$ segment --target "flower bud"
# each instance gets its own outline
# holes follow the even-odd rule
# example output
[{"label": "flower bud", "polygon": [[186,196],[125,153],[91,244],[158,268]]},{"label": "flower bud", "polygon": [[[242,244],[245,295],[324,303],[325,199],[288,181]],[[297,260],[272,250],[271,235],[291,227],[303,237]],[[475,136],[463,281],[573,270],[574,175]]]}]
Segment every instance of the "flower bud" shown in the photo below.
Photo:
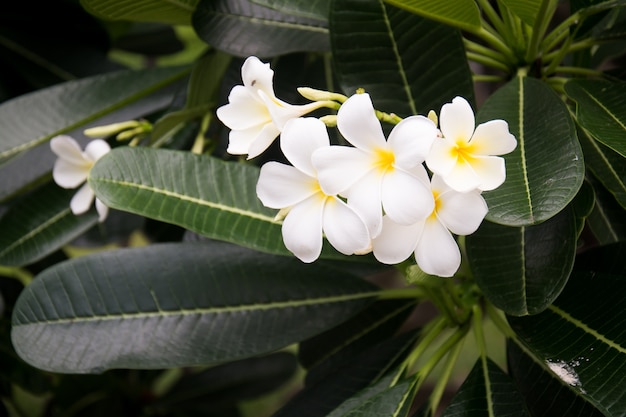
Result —
[{"label": "flower bud", "polygon": [[308,87],[300,87],[296,90],[304,97],[310,100],[315,101],[336,101],[342,103],[346,101],[347,97],[343,95],[338,93],[334,93],[322,90],[319,90]]},{"label": "flower bud", "polygon": [[130,120],[128,121],[110,124],[108,125],[98,126],[86,129],[83,131],[84,135],[93,138],[100,138],[109,136],[114,135],[125,130],[138,127],[140,124],[140,122],[135,120]]}]

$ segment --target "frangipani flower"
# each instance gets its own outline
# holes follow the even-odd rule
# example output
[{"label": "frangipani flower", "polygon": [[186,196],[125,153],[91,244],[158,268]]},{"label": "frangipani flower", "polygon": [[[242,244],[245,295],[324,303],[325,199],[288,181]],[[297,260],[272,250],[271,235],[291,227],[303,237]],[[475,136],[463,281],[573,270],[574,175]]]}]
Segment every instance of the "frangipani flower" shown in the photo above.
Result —
[{"label": "frangipani flower", "polygon": [[288,120],[300,117],[312,111],[325,106],[326,102],[313,102],[306,105],[291,105],[277,98],[273,90],[273,71],[268,64],[263,63],[256,57],[252,56],[247,58],[241,69],[243,84],[235,86],[231,91],[228,98],[229,103],[217,109],[217,116],[225,125],[231,129],[227,151],[232,154],[239,155],[247,154],[249,159],[256,157],[269,147],[283,129]]},{"label": "frangipani flower", "polygon": [[340,194],[347,197],[348,204],[359,212],[368,226],[371,236],[375,237],[381,231],[383,211],[394,221],[401,224],[412,224],[423,219],[432,212],[434,205],[433,197],[428,187],[420,178],[427,177],[422,163],[438,133],[435,123],[423,116],[412,116],[405,119],[395,126],[386,140],[380,123],[377,119],[369,94],[354,94],[340,108],[337,117],[337,127],[341,133],[354,147],[340,146],[322,147],[313,154],[313,163],[318,172],[319,181],[323,191],[330,195]]},{"label": "frangipani flower", "polygon": [[326,127],[322,122],[314,118],[301,118],[286,122],[281,139],[281,148],[285,156],[294,166],[290,166],[276,162],[269,162],[262,166],[257,186],[257,195],[265,206],[278,209],[288,209],[282,228],[283,241],[286,247],[304,262],[311,262],[318,258],[321,252],[324,233],[332,246],[342,253],[348,255],[367,250],[371,243],[366,225],[356,212],[336,196],[324,193],[318,183],[316,171],[311,162],[311,154],[317,149],[328,147],[330,143]]},{"label": "frangipani flower", "polygon": [[434,175],[430,186],[435,200],[435,208],[426,219],[411,225],[401,225],[395,222],[388,216],[384,216],[382,231],[372,242],[374,256],[381,262],[388,264],[394,264],[404,261],[414,252],[417,264],[425,273],[446,277],[453,276],[460,266],[461,260],[460,250],[451,232],[458,235],[467,235],[475,232],[484,218],[488,210],[486,203],[478,190],[462,193],[456,191],[447,186],[440,176]]},{"label": "frangipani flower", "polygon": [[[110,151],[110,146],[104,140],[98,139],[91,141],[86,147],[84,153],[81,149],[78,143],[71,137],[65,135],[61,135],[53,138],[50,143],[52,151],[58,156],[53,169],[53,179],[59,186],[69,189],[77,187],[87,180],[88,175],[92,167],[98,159]],[[95,199],[95,203],[100,223],[106,219],[108,212],[108,207],[103,204],[99,199],[95,198],[95,194],[87,182],[78,191],[71,200],[70,205],[71,211],[76,215],[80,215],[88,211]]]},{"label": "frangipani flower", "polygon": [[480,124],[474,131],[475,125],[474,113],[469,103],[463,97],[455,97],[452,102],[444,105],[441,110],[440,117],[440,127],[443,137],[434,142],[429,155],[426,159],[427,166],[434,173],[440,175],[449,186],[458,191],[463,192],[477,188],[483,191],[495,189],[504,182],[506,175],[504,159],[495,155],[502,155],[510,152],[518,145],[515,137],[509,132],[507,122],[503,120],[493,120]]}]

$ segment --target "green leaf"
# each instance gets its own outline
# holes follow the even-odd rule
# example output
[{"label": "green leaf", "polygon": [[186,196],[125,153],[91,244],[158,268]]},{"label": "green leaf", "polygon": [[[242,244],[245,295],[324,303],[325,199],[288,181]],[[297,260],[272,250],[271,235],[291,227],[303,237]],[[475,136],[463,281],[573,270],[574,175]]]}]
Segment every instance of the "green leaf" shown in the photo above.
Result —
[{"label": "green leaf", "polygon": [[11,266],[22,266],[30,264],[48,255],[74,239],[97,223],[98,217],[94,209],[83,215],[77,216],[70,211],[70,200],[77,190],[65,190],[51,183],[33,192],[13,206],[9,210],[0,220],[0,264]]},{"label": "green leaf", "polygon": [[[548,309],[538,315],[525,317],[510,317],[509,321],[513,329],[545,370],[560,379],[561,383],[590,402],[606,416],[622,416],[626,414],[626,393],[623,389],[626,378],[626,334],[623,330],[625,324],[623,312],[626,308],[626,299],[622,296],[626,290],[626,275],[607,272],[587,271],[574,271],[564,291]],[[626,255],[623,245],[617,259],[623,260]],[[599,256],[604,248],[593,254]]]},{"label": "green leaf", "polygon": [[404,9],[412,13],[421,15],[426,18],[441,22],[447,25],[471,32],[477,32],[481,27],[480,12],[474,0],[449,0],[445,1],[435,0],[385,0],[385,2]]},{"label": "green leaf", "polygon": [[509,341],[507,345],[507,357],[509,372],[520,390],[533,417],[552,417],[556,416],[579,417],[602,417],[605,416],[583,398],[565,386],[551,373],[545,369],[545,365],[530,356],[515,344]]},{"label": "green leaf", "polygon": [[281,12],[255,4],[247,0],[200,0],[192,19],[193,27],[200,38],[216,48],[236,56],[245,57],[252,55],[263,57],[280,55],[298,51],[328,51],[328,30],[321,21]]},{"label": "green leaf", "polygon": [[267,353],[315,335],[346,320],[372,302],[378,295],[377,288],[359,278],[317,265],[304,264],[295,259],[271,256],[225,244],[194,244],[155,244],[147,247],[103,252],[72,259],[45,270],[20,295],[13,312],[12,340],[19,355],[36,368],[63,373],[92,373],[114,368],[147,369],[221,363]]},{"label": "green leaf", "polygon": [[414,114],[426,114],[431,110],[439,111],[442,105],[458,95],[466,97],[469,101],[473,101],[473,84],[460,33],[448,27],[375,0],[334,0],[330,15],[331,43],[337,76],[345,94],[350,95],[358,88],[363,88],[370,94],[377,109],[395,113],[403,117]]},{"label": "green leaf", "polygon": [[586,223],[586,220],[593,211],[595,204],[595,195],[594,190],[589,181],[585,181],[578,193],[572,202],[572,207],[577,223],[577,236],[580,238]]},{"label": "green leaf", "polygon": [[0,105],[0,163],[16,155],[50,139],[55,136],[72,130],[139,99],[184,76],[189,70],[179,67],[171,67],[132,71],[126,70],[68,82],[21,96]]},{"label": "green leaf", "polygon": [[390,386],[390,377],[382,379],[374,385],[363,390],[353,397],[347,400],[329,414],[327,417],[394,417],[406,414],[413,399],[412,393],[416,382],[414,378],[402,380],[393,386]]},{"label": "green leaf", "polygon": [[503,4],[514,13],[521,18],[521,20],[530,26],[533,27],[538,13],[541,7],[542,0],[502,0]]},{"label": "green leaf", "polygon": [[585,158],[585,162],[587,166],[598,180],[610,191],[621,206],[626,209],[626,159],[610,148],[590,138],[585,132],[581,132],[579,136]]},{"label": "green leaf", "polygon": [[297,394],[272,417],[302,417],[305,410],[307,417],[326,417],[331,412],[345,402],[352,405],[358,404],[359,400],[350,397],[357,395],[368,386],[384,379],[386,383],[378,386],[376,393],[388,386],[391,378],[383,376],[399,365],[414,345],[417,336],[417,332],[407,332],[395,337],[384,339],[377,344],[359,353],[347,358],[342,366],[318,381],[306,385],[304,389]]},{"label": "green leaf", "polygon": [[80,0],[80,4],[90,13],[100,18],[107,20],[120,20],[146,22],[156,22],[175,25],[177,24],[182,25],[190,24],[192,14],[200,0],[178,0],[174,1],[162,0],[137,1],[135,0]]},{"label": "green leaf", "polygon": [[544,223],[532,226],[512,227],[486,222],[473,234],[465,238],[469,262],[477,283],[483,292],[493,304],[507,313],[518,316],[539,313],[549,306],[562,290],[566,283],[574,262],[578,232],[577,220],[572,209],[568,208]]},{"label": "green leaf", "polygon": [[626,82],[612,82],[600,80],[571,80],[565,86],[565,91],[568,97],[576,102],[576,118],[578,123],[598,141],[607,146],[622,156],[626,158],[626,142],[623,138],[626,134]]},{"label": "green leaf", "polygon": [[577,139],[575,127],[567,108],[559,96],[555,93],[542,81],[528,77],[516,77],[488,98],[477,114],[478,123],[496,119],[502,119],[508,122],[510,131],[518,139],[518,145],[513,152],[505,155],[507,175],[506,180],[498,189],[483,193],[489,207],[487,220],[497,223],[512,226],[520,226],[540,223],[552,217],[563,209],[575,196],[583,182],[585,166],[581,149]]},{"label": "green leaf", "polygon": [[445,410],[441,417],[489,416],[530,417],[521,395],[508,375],[503,372],[494,362],[487,358],[479,358],[466,379],[453,398],[450,404]]},{"label": "green leaf", "polygon": [[98,161],[90,172],[89,182],[96,194],[107,206],[180,226],[208,237],[235,243],[258,250],[283,255],[291,254],[283,245],[280,224],[274,221],[276,211],[263,206],[257,197],[255,189],[259,173],[258,167],[252,165],[227,162],[208,156],[199,156],[188,152],[159,149],[123,147],[114,149]]},{"label": "green leaf", "polygon": [[191,109],[211,103],[215,102],[217,94],[221,85],[222,79],[231,61],[231,57],[218,51],[212,51],[196,61],[193,65],[188,86],[186,108]]},{"label": "green leaf", "polygon": [[252,2],[262,6],[277,10],[281,12],[313,19],[317,19],[327,23],[331,0],[295,0],[252,0]]},{"label": "green leaf", "polygon": [[603,188],[601,184],[596,183],[594,188],[595,194],[595,205],[590,215],[587,219],[587,223],[594,236],[602,246],[604,245],[620,241],[626,241],[626,218],[624,208],[618,204],[613,195]]}]

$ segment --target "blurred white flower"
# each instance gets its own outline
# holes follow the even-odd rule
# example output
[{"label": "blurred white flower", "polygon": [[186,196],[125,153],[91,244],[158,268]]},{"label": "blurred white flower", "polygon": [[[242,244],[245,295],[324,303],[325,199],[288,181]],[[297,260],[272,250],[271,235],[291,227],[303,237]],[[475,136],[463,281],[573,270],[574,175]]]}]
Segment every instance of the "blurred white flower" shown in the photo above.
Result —
[{"label": "blurred white flower", "polygon": [[504,182],[506,175],[504,159],[495,155],[501,155],[506,154],[514,150],[517,144],[515,137],[509,132],[507,122],[503,120],[492,120],[481,124],[475,129],[475,120],[473,111],[469,103],[463,97],[455,97],[451,103],[447,103],[442,107],[439,119],[440,127],[443,137],[438,139],[433,143],[430,153],[426,159],[427,166],[434,173],[443,177],[444,181],[455,190],[462,192],[477,188],[483,191],[495,189]]},{"label": "blurred white flower", "polygon": [[252,56],[247,58],[241,69],[243,85],[234,86],[228,97],[229,103],[217,109],[217,116],[225,125],[231,129],[227,151],[235,155],[248,155],[248,159],[256,157],[269,147],[283,129],[288,120],[302,116],[326,105],[326,102],[314,102],[304,105],[291,105],[277,98],[273,90],[273,77],[274,73],[269,64],[261,62],[257,57]]},{"label": "blurred white flower", "polygon": [[316,171],[311,162],[311,155],[317,149],[329,147],[329,138],[324,123],[314,118],[301,118],[291,120],[285,124],[280,143],[283,153],[293,166],[272,162],[267,163],[262,166],[257,186],[257,194],[262,203],[267,207],[279,209],[283,212],[287,211],[282,227],[282,233],[285,246],[300,259],[304,262],[311,262],[318,258],[321,252],[324,234],[332,246],[345,255],[366,251],[371,244],[367,228],[360,216],[337,196],[323,192],[318,182]]},{"label": "blurred white flower", "polygon": [[[60,186],[68,189],[75,188],[85,182],[92,167],[98,159],[110,151],[110,146],[104,140],[98,139],[91,141],[86,147],[84,153],[81,149],[78,143],[71,137],[64,135],[60,135],[51,139],[50,145],[52,150],[58,157],[54,165],[53,172],[53,179]],[[73,214],[78,215],[82,214],[88,211],[95,199],[95,203],[100,222],[104,221],[108,213],[108,207],[103,204],[99,199],[95,198],[95,194],[87,182],[78,191],[73,197],[70,203],[70,207]]]},{"label": "blurred white flower", "polygon": [[412,224],[423,219],[432,212],[434,205],[433,197],[423,179],[428,177],[422,164],[438,134],[435,124],[424,116],[412,116],[405,119],[395,126],[386,140],[380,123],[377,118],[369,94],[354,94],[340,108],[337,117],[337,126],[341,134],[355,147],[341,146],[320,147],[313,155],[313,163],[318,172],[319,181],[322,189],[326,194],[333,195],[338,194],[347,197],[348,204],[359,212],[365,221],[372,237],[379,235],[382,225],[383,210],[394,221],[401,224]]},{"label": "blurred white flower", "polygon": [[435,206],[432,212],[426,219],[411,225],[401,225],[395,222],[388,216],[384,216],[382,231],[372,242],[374,256],[381,262],[388,264],[395,264],[403,261],[414,253],[417,264],[425,273],[445,277],[452,277],[459,267],[461,262],[461,256],[459,248],[451,232],[458,235],[467,235],[476,231],[484,218],[488,210],[487,206],[478,189],[463,193],[454,190],[445,184],[441,177],[434,175],[430,186],[435,200]]}]

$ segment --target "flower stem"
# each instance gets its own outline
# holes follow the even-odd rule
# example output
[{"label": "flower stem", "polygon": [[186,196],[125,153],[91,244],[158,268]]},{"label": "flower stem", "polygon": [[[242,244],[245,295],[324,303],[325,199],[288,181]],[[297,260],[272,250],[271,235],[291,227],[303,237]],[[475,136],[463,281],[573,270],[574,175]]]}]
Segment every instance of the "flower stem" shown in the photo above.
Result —
[{"label": "flower stem", "polygon": [[501,76],[493,75],[488,75],[476,74],[472,75],[473,82],[501,82],[505,81],[505,78]]},{"label": "flower stem", "polygon": [[211,118],[211,113],[207,113],[202,119],[200,128],[196,137],[194,143],[192,147],[191,152],[199,155],[203,153],[205,144],[205,134],[210,122]]},{"label": "flower stem", "polygon": [[404,359],[404,369],[411,369],[415,363],[423,354],[427,349],[440,335],[446,328],[448,324],[447,320],[443,317],[438,317],[425,326],[422,332],[423,336],[410,354]]},{"label": "flower stem", "polygon": [[478,30],[474,32],[474,34],[492,46],[498,51],[502,53],[506,58],[508,62],[512,63],[516,61],[516,60],[510,48],[498,34],[493,32],[488,29],[487,30],[488,26],[485,26]]},{"label": "flower stem", "polygon": [[385,122],[390,123],[395,125],[399,123],[403,120],[402,118],[393,113],[386,113],[381,111],[375,110],[376,117],[382,122]]},{"label": "flower stem", "polygon": [[463,39],[463,43],[467,50],[472,52],[492,59],[500,62],[504,65],[506,65],[506,58],[503,54],[499,52],[467,39]]},{"label": "flower stem", "polygon": [[532,31],[525,58],[526,62],[531,62],[535,60],[539,52],[540,43],[544,36],[550,21],[552,18],[556,9],[557,4],[557,0],[542,0],[537,15]]},{"label": "flower stem", "polygon": [[508,33],[504,23],[500,17],[492,6],[489,0],[476,0],[479,6],[494,27],[496,31],[503,35]]},{"label": "flower stem", "polygon": [[482,64],[486,66],[500,70],[506,73],[510,73],[510,68],[505,64],[500,61],[495,60],[489,57],[469,51],[467,50],[466,55],[469,60]]}]

